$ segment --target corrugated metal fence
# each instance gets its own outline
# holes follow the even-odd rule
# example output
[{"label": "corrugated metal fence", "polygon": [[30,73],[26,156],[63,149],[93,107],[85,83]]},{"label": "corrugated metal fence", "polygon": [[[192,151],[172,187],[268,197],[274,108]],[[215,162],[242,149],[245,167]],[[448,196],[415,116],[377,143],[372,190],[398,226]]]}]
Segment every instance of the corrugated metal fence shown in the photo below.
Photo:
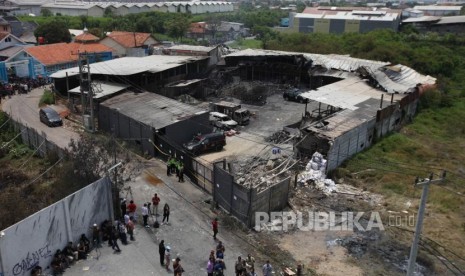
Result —
[{"label": "corrugated metal fence", "polygon": [[247,188],[235,182],[233,176],[221,167],[221,164],[216,163],[213,170],[214,176],[214,191],[213,196],[218,205],[241,221],[249,227],[255,226],[255,212],[266,212],[281,211],[287,206],[290,182],[290,178],[284,179],[278,183],[260,192],[253,188]]}]

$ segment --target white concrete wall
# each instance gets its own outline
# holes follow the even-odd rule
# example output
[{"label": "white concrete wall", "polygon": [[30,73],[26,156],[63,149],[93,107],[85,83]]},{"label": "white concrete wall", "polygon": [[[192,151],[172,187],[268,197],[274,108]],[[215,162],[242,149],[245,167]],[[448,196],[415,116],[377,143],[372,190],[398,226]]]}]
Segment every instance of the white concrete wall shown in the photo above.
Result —
[{"label": "white concrete wall", "polygon": [[126,55],[126,48],[125,48],[110,37],[104,37],[106,38],[102,39],[99,43],[107,46],[115,50],[117,52],[113,54],[115,54],[120,57],[122,57]]},{"label": "white concrete wall", "polygon": [[52,273],[46,269],[50,264],[53,255],[57,249],[63,249],[69,241],[77,242],[81,234],[85,233],[89,238],[91,233],[90,228],[94,223],[100,224],[104,219],[112,219],[112,212],[111,183],[107,177],[91,184],[75,193],[2,231],[6,234],[0,239],[1,268],[3,268],[3,275],[0,270],[0,275],[10,276],[25,275],[30,275],[30,270],[37,265],[41,266],[45,272]]},{"label": "white concrete wall", "polygon": [[88,16],[97,17],[103,17],[104,11],[104,9],[98,6],[94,6],[88,9]]}]

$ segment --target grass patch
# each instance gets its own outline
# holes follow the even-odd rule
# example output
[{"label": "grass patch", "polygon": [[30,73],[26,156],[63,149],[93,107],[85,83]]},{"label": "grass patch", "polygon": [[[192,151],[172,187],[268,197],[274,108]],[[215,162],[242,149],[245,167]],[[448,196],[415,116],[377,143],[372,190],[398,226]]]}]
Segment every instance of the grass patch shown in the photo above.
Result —
[{"label": "grass patch", "polygon": [[263,48],[263,44],[261,40],[251,39],[239,39],[229,45],[231,48],[246,49],[250,48],[253,49],[261,49]]},{"label": "grass patch", "polygon": [[44,90],[44,92],[40,99],[39,104],[39,106],[41,106],[49,104],[54,104],[55,102],[55,96],[53,92],[49,90]]}]

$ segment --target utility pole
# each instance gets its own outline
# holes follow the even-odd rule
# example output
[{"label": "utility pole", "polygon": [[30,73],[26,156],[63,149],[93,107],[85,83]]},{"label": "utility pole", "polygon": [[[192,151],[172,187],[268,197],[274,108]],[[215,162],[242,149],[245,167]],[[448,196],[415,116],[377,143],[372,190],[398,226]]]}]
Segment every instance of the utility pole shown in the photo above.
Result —
[{"label": "utility pole", "polygon": [[[81,81],[80,85],[81,99],[82,111],[82,115],[84,123],[86,130],[92,133],[95,131],[94,122],[93,92],[93,88],[91,83],[90,62],[89,64],[88,52],[79,53],[79,65],[80,81]],[[86,124],[86,117],[90,116],[88,124]],[[87,92],[87,100],[86,97],[85,92]],[[85,114],[89,112],[91,114]]]},{"label": "utility pole", "polygon": [[419,208],[418,215],[414,237],[413,242],[411,248],[409,261],[408,263],[407,276],[413,276],[415,267],[418,250],[418,245],[422,228],[423,221],[427,198],[430,184],[439,183],[443,182],[446,176],[446,171],[444,171],[441,178],[433,180],[433,173],[431,173],[429,178],[421,180],[417,177],[415,182],[415,186],[423,186],[421,201]]}]

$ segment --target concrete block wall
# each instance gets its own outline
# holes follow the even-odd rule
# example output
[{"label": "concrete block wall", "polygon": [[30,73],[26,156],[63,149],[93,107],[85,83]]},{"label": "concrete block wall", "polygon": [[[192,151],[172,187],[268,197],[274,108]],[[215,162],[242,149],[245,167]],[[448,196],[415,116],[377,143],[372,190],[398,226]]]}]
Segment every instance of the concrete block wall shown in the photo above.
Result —
[{"label": "concrete block wall", "polygon": [[113,207],[111,195],[111,181],[107,178],[103,178],[50,206],[38,212],[10,227],[3,230],[0,239],[0,275],[10,276],[25,275],[30,275],[30,270],[39,264],[46,273],[51,273],[49,266],[53,255],[57,249],[63,249],[69,241],[77,242],[81,234],[85,233],[89,238],[91,233],[90,228],[94,223],[100,224],[104,219],[112,219],[113,215]]}]

